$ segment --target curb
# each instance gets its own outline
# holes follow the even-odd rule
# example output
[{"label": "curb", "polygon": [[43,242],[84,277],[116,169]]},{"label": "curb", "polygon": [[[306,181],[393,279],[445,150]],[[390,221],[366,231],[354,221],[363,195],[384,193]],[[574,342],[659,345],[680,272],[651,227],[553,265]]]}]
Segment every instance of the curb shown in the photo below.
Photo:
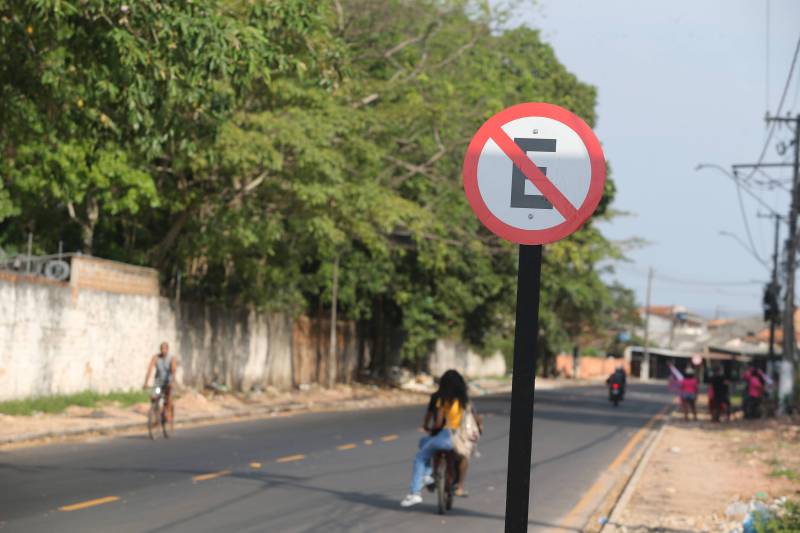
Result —
[{"label": "curb", "polygon": [[647,449],[639,461],[612,510],[600,533],[611,533],[613,528],[616,524],[621,516],[636,489],[646,467],[649,463],[650,459],[656,448],[668,423],[664,422],[648,445]]},{"label": "curb", "polygon": [[641,448],[632,462],[630,467],[622,478],[612,489],[604,502],[591,518],[587,530],[600,533],[613,533],[613,528],[635,491],[639,481],[667,425],[672,409],[664,413],[664,418],[657,430],[653,431],[646,442]]},{"label": "curb", "polygon": [[[419,400],[401,403],[393,402],[371,406],[363,405],[376,397],[366,396],[327,402],[294,402],[208,414],[187,415],[175,421],[175,427],[188,427],[210,422],[225,423],[240,420],[266,417],[277,414],[304,412],[340,410],[353,410],[361,408],[378,408],[402,405],[413,405],[426,403],[428,393],[407,391],[409,394],[419,396]],[[0,437],[0,447],[12,445],[24,444],[49,439],[66,439],[88,435],[112,435],[135,429],[146,430],[146,419],[141,421],[128,421],[102,426],[18,434],[12,436]],[[483,395],[502,394],[510,391],[510,387],[502,387],[495,390],[485,390]]]},{"label": "curb", "polygon": [[[175,422],[175,427],[186,427],[209,422],[226,422],[251,418],[257,418],[276,414],[298,412],[308,412],[313,409],[328,410],[351,410],[364,407],[363,402],[374,399],[370,397],[358,397],[346,400],[327,402],[293,402],[256,408],[234,410],[220,413],[189,415],[181,418]],[[24,443],[48,439],[62,439],[92,434],[110,435],[137,428],[146,429],[146,420],[140,421],[128,421],[104,426],[61,430],[22,434],[8,437],[0,437],[0,446]],[[420,401],[410,402],[409,404],[423,403],[421,394]]]},{"label": "curb", "polygon": [[[315,410],[350,410],[367,407],[362,404],[375,398],[367,396],[338,401],[324,402],[295,402],[209,414],[188,415],[175,421],[176,427],[187,427],[210,422],[218,422],[222,423],[237,420],[256,418],[285,413],[308,412]],[[66,439],[90,435],[111,435],[139,428],[145,428],[147,422],[143,421],[128,421],[102,426],[18,434],[12,436],[0,437],[0,448],[11,445],[17,445],[52,439]],[[552,382],[545,382],[538,390],[550,390],[597,385],[593,380],[580,380],[576,383],[569,380],[559,380]],[[509,393],[511,389],[510,384],[492,389],[480,387],[481,392],[480,396]],[[427,392],[412,391],[405,391],[420,396],[420,402],[409,402],[409,404],[424,403],[422,398],[427,396]],[[373,406],[377,408],[397,405],[395,402],[384,405]]]}]

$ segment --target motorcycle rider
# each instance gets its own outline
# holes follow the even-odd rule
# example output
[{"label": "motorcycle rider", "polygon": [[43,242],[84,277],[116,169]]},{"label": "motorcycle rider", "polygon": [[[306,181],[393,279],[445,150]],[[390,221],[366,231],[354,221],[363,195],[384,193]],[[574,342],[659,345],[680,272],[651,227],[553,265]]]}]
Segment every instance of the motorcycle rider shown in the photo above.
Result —
[{"label": "motorcycle rider", "polygon": [[626,374],[623,365],[618,365],[613,373],[607,378],[606,382],[609,387],[613,386],[615,384],[619,385],[620,393],[620,399],[624,398],[626,383]]}]

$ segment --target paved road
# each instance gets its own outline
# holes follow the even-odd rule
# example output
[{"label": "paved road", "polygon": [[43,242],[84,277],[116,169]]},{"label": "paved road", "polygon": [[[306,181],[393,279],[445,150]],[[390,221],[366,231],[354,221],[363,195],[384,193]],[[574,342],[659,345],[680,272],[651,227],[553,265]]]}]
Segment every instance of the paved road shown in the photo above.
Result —
[{"label": "paved road", "polygon": [[[435,514],[434,498],[426,493],[426,502],[406,511],[397,504],[406,491],[422,416],[421,407],[402,407],[351,412],[308,414],[179,430],[174,440],[150,442],[143,435],[109,438],[87,443],[59,444],[0,453],[0,532],[13,531],[129,531],[176,532],[180,531],[353,532],[396,531],[439,532],[445,529],[463,532],[503,531],[509,396],[477,398],[477,408],[487,416],[487,430],[480,444],[481,457],[474,459],[468,478],[469,499],[457,499],[454,511],[443,518]],[[534,531],[557,526],[640,427],[669,400],[660,386],[633,385],[625,402],[616,410],[608,403],[605,389],[598,387],[537,391],[535,405],[533,487],[530,527]],[[58,508],[98,500],[95,505],[64,512]]]}]

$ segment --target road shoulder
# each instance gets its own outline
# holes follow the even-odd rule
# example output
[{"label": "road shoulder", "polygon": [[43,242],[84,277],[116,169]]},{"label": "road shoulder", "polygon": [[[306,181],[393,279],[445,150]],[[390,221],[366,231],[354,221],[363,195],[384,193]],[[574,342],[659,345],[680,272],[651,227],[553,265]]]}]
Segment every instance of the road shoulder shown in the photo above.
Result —
[{"label": "road shoulder", "polygon": [[800,426],[788,418],[756,421],[739,420],[729,423],[712,423],[705,417],[698,422],[686,422],[676,413],[670,419],[652,450],[646,457],[612,513],[603,533],[633,533],[660,530],[676,530],[722,532],[740,530],[747,511],[755,505],[773,506],[781,497],[797,498],[800,493],[800,438]]}]

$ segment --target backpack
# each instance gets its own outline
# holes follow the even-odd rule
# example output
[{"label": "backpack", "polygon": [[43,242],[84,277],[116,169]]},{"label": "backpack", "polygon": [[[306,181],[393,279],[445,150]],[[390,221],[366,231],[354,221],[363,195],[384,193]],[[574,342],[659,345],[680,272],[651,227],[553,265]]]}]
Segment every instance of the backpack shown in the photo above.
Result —
[{"label": "backpack", "polygon": [[476,448],[477,442],[480,436],[480,432],[473,408],[471,404],[467,404],[462,415],[460,426],[452,433],[452,438],[453,448],[456,453],[464,457],[470,457],[474,452]]}]

